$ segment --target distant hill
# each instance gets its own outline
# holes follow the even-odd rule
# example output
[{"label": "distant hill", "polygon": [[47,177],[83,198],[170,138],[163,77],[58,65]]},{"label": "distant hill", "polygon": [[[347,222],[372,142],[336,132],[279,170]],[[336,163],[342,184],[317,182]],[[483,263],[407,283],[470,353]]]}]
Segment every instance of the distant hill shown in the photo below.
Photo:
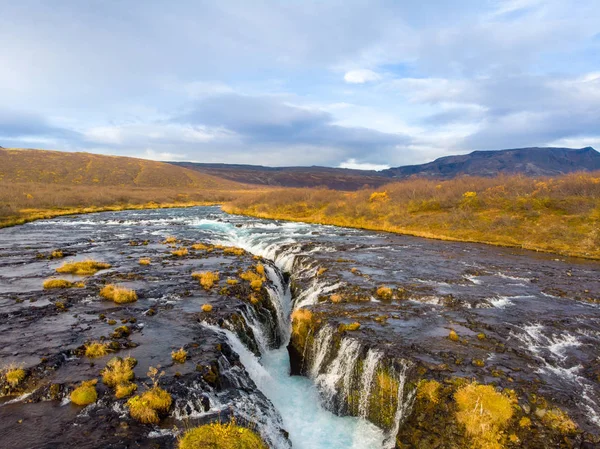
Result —
[{"label": "distant hill", "polygon": [[208,164],[185,162],[171,162],[171,164],[191,169],[203,173],[234,181],[251,184],[292,187],[311,187],[322,186],[340,190],[356,190],[366,186],[377,187],[395,180],[407,178],[413,176],[444,179],[448,179],[463,175],[491,177],[500,174],[515,174],[520,173],[530,176],[549,176],[578,171],[600,170],[600,153],[590,147],[580,149],[558,148],[529,148],[488,151],[477,151],[464,155],[442,157],[430,163],[392,168],[381,171],[368,171],[314,166],[310,167],[271,167],[248,165]]},{"label": "distant hill", "polygon": [[134,158],[99,155],[87,153],[71,153],[55,151],[24,149],[8,149],[0,148],[0,181],[15,183],[30,182],[49,184],[89,185],[108,186],[179,188],[185,187],[211,189],[235,189],[241,187],[238,183],[166,163]]},{"label": "distant hill", "polygon": [[210,164],[183,162],[170,162],[172,164],[195,170],[199,172],[216,176],[226,179],[243,183],[274,186],[295,187],[315,187],[319,186],[339,190],[356,190],[366,186],[376,187],[389,182],[389,178],[379,172],[315,166],[307,167],[270,167],[250,165]]},{"label": "distant hill", "polygon": [[539,148],[538,147],[492,151],[475,151],[469,154],[443,157],[429,163],[388,169],[383,171],[381,175],[397,178],[406,178],[414,175],[422,177],[439,178],[451,178],[462,175],[484,176],[488,177],[500,174],[515,174],[519,173],[530,176],[549,176],[578,171],[585,171],[600,170],[600,153],[590,147],[578,149],[560,148]]}]

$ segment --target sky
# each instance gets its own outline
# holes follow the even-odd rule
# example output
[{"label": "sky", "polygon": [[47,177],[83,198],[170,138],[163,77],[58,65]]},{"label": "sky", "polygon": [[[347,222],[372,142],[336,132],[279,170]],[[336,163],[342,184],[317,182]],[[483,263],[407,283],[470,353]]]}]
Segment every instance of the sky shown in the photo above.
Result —
[{"label": "sky", "polygon": [[257,164],[273,166],[310,165],[375,169],[427,162],[441,156],[473,151],[536,146],[600,147],[600,0],[476,0],[256,1],[58,0],[0,0],[0,146],[80,151],[163,160]]}]

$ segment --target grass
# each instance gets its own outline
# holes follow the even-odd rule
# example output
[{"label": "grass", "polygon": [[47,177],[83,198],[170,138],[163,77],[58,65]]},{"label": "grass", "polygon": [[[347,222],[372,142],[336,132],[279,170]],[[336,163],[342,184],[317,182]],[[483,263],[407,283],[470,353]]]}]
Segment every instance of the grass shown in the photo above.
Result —
[{"label": "grass", "polygon": [[223,253],[227,255],[231,255],[240,256],[244,254],[245,252],[242,248],[232,247],[227,247],[223,248]]},{"label": "grass", "polygon": [[359,329],[360,329],[361,325],[359,322],[352,322],[354,323],[346,324],[341,324],[339,327],[340,332],[347,331],[355,331]]},{"label": "grass", "polygon": [[60,250],[54,250],[50,255],[50,259],[52,259],[63,258],[64,256],[63,252]]},{"label": "grass", "polygon": [[330,297],[329,298],[332,303],[338,303],[342,302],[343,298],[341,294],[337,293],[330,295]]},{"label": "grass", "polygon": [[213,246],[204,244],[202,243],[192,244],[192,249],[199,251],[203,251],[212,252],[213,250]]},{"label": "grass", "polygon": [[381,286],[377,289],[376,293],[378,297],[384,300],[391,300],[393,296],[393,292],[391,288],[385,286]]},{"label": "grass", "polygon": [[179,349],[179,350],[171,352],[171,357],[174,362],[179,363],[185,363],[188,354],[187,351],[185,351],[183,347]]},{"label": "grass", "polygon": [[149,258],[140,258],[138,262],[140,265],[145,266],[150,265],[151,263],[151,259]]},{"label": "grass", "polygon": [[70,397],[71,401],[76,405],[85,406],[96,402],[98,397],[95,385],[97,384],[97,379],[92,380],[83,382],[76,388],[71,392]]},{"label": "grass", "polygon": [[560,432],[564,434],[568,434],[573,433],[578,429],[577,425],[572,421],[566,413],[559,409],[550,409],[544,414],[542,418],[542,422],[551,428]]},{"label": "grass", "polygon": [[260,291],[262,287],[264,282],[266,281],[265,270],[263,265],[259,263],[254,268],[240,274],[240,278],[249,282],[252,289],[256,291]]},{"label": "grass", "polygon": [[171,252],[172,255],[178,257],[182,257],[188,255],[188,249],[184,247],[182,248],[178,248],[172,251]]},{"label": "grass", "polygon": [[104,356],[109,353],[109,349],[108,344],[99,342],[91,342],[85,345],[85,356],[89,358],[99,358]]},{"label": "grass", "polygon": [[167,412],[170,407],[173,399],[169,393],[157,386],[155,386],[140,395],[135,396],[129,399],[126,404],[129,409],[131,417],[144,424],[158,424],[160,421],[160,414]]},{"label": "grass", "polygon": [[135,290],[129,289],[112,284],[108,284],[100,290],[100,296],[108,300],[112,300],[114,302],[118,304],[122,304],[129,303],[137,301],[138,297]]},{"label": "grass", "polygon": [[482,385],[472,382],[458,389],[454,395],[457,406],[456,418],[458,422],[465,426],[466,432],[470,436],[473,448],[482,449],[502,449],[503,432],[513,415],[513,401],[507,396],[497,391],[493,385]]},{"label": "grass", "polygon": [[92,275],[101,270],[111,268],[111,264],[95,261],[90,259],[90,260],[74,262],[65,263],[60,267],[55,270],[59,273],[65,274],[82,275]]},{"label": "grass", "polygon": [[131,396],[137,389],[137,385],[135,383],[131,382],[122,382],[124,383],[117,384],[115,387],[115,395],[117,399],[120,399]]},{"label": "grass", "polygon": [[109,387],[116,388],[118,385],[130,383],[134,378],[134,374],[133,369],[137,363],[135,359],[128,357],[124,359],[120,357],[113,357],[107,364],[105,368],[101,372],[103,383]]},{"label": "grass", "polygon": [[165,240],[161,243],[166,244],[175,244],[179,241],[178,240],[175,236],[169,236],[165,238]]},{"label": "grass", "polygon": [[212,311],[213,310],[213,306],[209,304],[203,304],[201,308],[202,311],[206,313],[208,313]]},{"label": "grass", "polygon": [[268,447],[260,437],[260,436],[250,429],[236,425],[235,422],[225,424],[219,423],[213,423],[204,425],[188,430],[181,438],[178,443],[178,449],[193,449],[204,448],[208,449],[212,448],[217,449],[268,449]]},{"label": "grass", "polygon": [[278,189],[267,193],[257,192],[244,196],[224,205],[224,211],[266,218],[325,224],[399,233],[437,239],[494,244],[596,259],[600,259],[600,172],[581,172],[549,178],[530,178],[522,176],[500,176],[493,178],[463,177],[445,181],[417,178],[389,184],[383,188],[385,195],[366,188],[353,193],[319,189]]},{"label": "grass", "polygon": [[18,386],[26,377],[26,373],[24,369],[14,365],[10,365],[4,369],[4,376],[7,383],[13,388]]},{"label": "grass", "polygon": [[306,309],[297,309],[291,314],[292,326],[292,337],[303,347],[305,343],[309,332],[312,326],[314,318],[313,314],[310,310]]},{"label": "grass", "polygon": [[448,337],[450,340],[456,342],[460,340],[460,339],[458,335],[454,330],[450,330]]},{"label": "grass", "polygon": [[192,273],[192,278],[198,280],[204,289],[209,290],[213,287],[213,285],[219,281],[219,272],[212,272],[208,271],[206,272],[200,272]]},{"label": "grass", "polygon": [[82,288],[86,285],[81,282],[72,282],[67,280],[61,279],[49,279],[44,281],[43,286],[44,289],[52,289],[67,288],[71,288],[75,287],[78,288]]}]

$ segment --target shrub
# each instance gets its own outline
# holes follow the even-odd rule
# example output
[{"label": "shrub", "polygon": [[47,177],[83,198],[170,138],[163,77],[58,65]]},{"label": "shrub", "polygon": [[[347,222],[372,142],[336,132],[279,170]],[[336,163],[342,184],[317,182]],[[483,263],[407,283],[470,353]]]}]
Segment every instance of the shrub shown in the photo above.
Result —
[{"label": "shrub", "polygon": [[219,281],[219,272],[212,272],[208,271],[206,272],[202,272],[192,273],[192,278],[199,280],[200,283],[204,289],[208,290],[212,288],[214,284]]},{"label": "shrub", "polygon": [[77,275],[91,275],[101,270],[110,268],[112,266],[110,264],[96,261],[90,259],[84,261],[65,263],[60,267],[56,269],[57,272],[65,274],[65,273]]},{"label": "shrub", "polygon": [[185,351],[183,347],[176,351],[172,351],[171,356],[173,361],[177,363],[185,363],[185,362],[187,358],[187,351]]},{"label": "shrub", "polygon": [[391,300],[393,296],[393,292],[391,288],[385,286],[381,286],[377,289],[376,293],[378,297],[384,300]]},{"label": "shrub", "polygon": [[178,248],[172,251],[171,252],[172,255],[178,257],[182,257],[188,254],[188,249],[184,247],[182,248]]},{"label": "shrub", "polygon": [[108,362],[105,368],[101,372],[103,383],[108,386],[114,388],[121,384],[126,384],[130,382],[134,379],[134,374],[133,369],[137,363],[137,361],[130,357],[123,359],[119,357],[115,357]]},{"label": "shrub", "polygon": [[108,345],[104,343],[98,342],[92,342],[85,345],[85,356],[89,358],[97,358],[105,356],[108,352]]},{"label": "shrub", "polygon": [[79,287],[84,285],[81,283],[75,283],[67,280],[61,279],[49,279],[44,281],[43,286],[44,289],[51,289],[66,288]]},{"label": "shrub", "polygon": [[26,377],[26,373],[24,369],[16,367],[15,365],[9,365],[4,372],[4,376],[7,383],[13,388],[19,385]]},{"label": "shrub", "polygon": [[207,313],[212,311],[213,310],[213,306],[209,304],[203,304],[201,308],[203,312],[205,312]]},{"label": "shrub", "polygon": [[97,384],[97,379],[92,380],[83,382],[76,388],[71,392],[70,397],[71,400],[74,404],[82,406],[88,405],[96,402],[98,396],[95,385]]},{"label": "shrub", "polygon": [[372,203],[376,202],[380,202],[389,200],[389,197],[387,191],[383,191],[385,192],[373,192],[370,196],[368,201]]},{"label": "shrub", "polygon": [[127,401],[127,406],[132,417],[142,423],[149,424],[157,424],[161,421],[159,415],[168,411],[171,405],[172,401],[171,395],[156,385],[149,390],[140,395],[134,396]]},{"label": "shrub", "polygon": [[115,391],[115,395],[117,399],[121,399],[129,396],[134,393],[133,392],[137,390],[137,386],[135,383],[131,382],[124,382],[117,385],[116,384]]},{"label": "shrub", "polygon": [[459,337],[457,333],[454,330],[450,330],[448,337],[451,341],[459,341]]},{"label": "shrub", "polygon": [[178,449],[217,448],[222,449],[268,449],[268,447],[260,437],[250,429],[239,426],[234,422],[226,424],[215,423],[204,425],[188,430],[180,439],[178,445]]},{"label": "shrub", "polygon": [[145,266],[150,265],[151,263],[151,259],[149,258],[140,258],[139,260],[139,264]]},{"label": "shrub", "polygon": [[163,244],[173,244],[178,242],[178,240],[176,237],[172,236],[167,236],[163,242]]},{"label": "shrub", "polygon": [[513,404],[511,398],[496,391],[493,385],[481,385],[473,382],[458,389],[454,395],[458,409],[456,413],[457,421],[465,426],[466,432],[471,438],[474,447],[484,449],[502,449],[500,440],[503,436],[502,432],[509,422],[513,415]]},{"label": "shrub", "polygon": [[112,301],[118,304],[129,303],[137,301],[138,297],[136,292],[134,290],[121,287],[111,284],[109,284],[102,288],[100,292],[100,296],[104,298]]}]

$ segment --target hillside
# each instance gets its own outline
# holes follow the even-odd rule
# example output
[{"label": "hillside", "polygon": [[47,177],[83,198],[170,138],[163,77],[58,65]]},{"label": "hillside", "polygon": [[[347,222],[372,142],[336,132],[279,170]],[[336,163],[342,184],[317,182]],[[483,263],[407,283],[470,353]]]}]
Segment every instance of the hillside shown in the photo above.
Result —
[{"label": "hillside", "polygon": [[558,148],[526,148],[491,151],[475,151],[469,154],[443,157],[429,163],[388,169],[383,171],[381,175],[397,178],[405,178],[413,176],[448,179],[463,175],[492,177],[501,174],[515,174],[519,173],[529,176],[550,176],[569,173],[577,171],[586,171],[600,170],[600,153],[590,147],[580,149]]},{"label": "hillside", "polygon": [[558,148],[526,148],[491,151],[475,151],[469,154],[443,157],[425,164],[406,166],[379,171],[356,170],[318,166],[304,167],[270,167],[254,165],[210,164],[183,162],[170,162],[170,164],[191,169],[201,173],[229,180],[248,184],[285,187],[325,187],[336,190],[355,191],[366,186],[377,187],[398,179],[405,179],[414,176],[441,179],[449,179],[465,175],[491,177],[501,174],[523,174],[529,176],[551,176],[580,171],[600,170],[600,153],[590,147],[580,149]]},{"label": "hillside", "polygon": [[315,166],[307,167],[270,167],[249,165],[211,164],[184,162],[170,162],[175,165],[188,168],[199,172],[242,183],[261,185],[287,187],[326,187],[337,190],[356,190],[367,185],[377,187],[390,181],[379,172]]},{"label": "hillside", "polygon": [[242,188],[238,183],[169,164],[141,159],[125,157],[109,156],[86,153],[71,153],[55,151],[24,149],[0,149],[0,182],[21,183],[33,182],[47,184],[59,184],[169,188],[178,188],[185,187],[194,188],[223,189]]}]

